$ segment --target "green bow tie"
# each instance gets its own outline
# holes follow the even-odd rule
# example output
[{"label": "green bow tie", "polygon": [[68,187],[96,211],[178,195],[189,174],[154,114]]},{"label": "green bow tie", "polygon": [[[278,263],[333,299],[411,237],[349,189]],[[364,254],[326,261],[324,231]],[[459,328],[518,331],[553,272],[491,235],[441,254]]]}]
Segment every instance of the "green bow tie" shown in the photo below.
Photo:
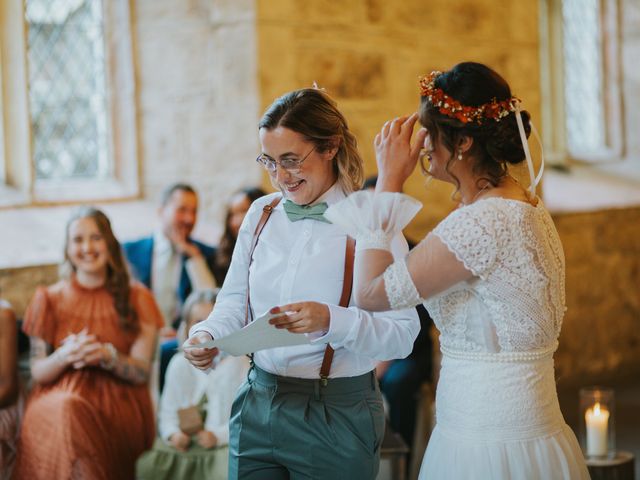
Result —
[{"label": "green bow tie", "polygon": [[301,206],[289,200],[286,200],[283,206],[286,213],[290,221],[295,222],[307,218],[328,223],[332,223],[324,217],[324,213],[328,207],[326,201],[312,206]]}]

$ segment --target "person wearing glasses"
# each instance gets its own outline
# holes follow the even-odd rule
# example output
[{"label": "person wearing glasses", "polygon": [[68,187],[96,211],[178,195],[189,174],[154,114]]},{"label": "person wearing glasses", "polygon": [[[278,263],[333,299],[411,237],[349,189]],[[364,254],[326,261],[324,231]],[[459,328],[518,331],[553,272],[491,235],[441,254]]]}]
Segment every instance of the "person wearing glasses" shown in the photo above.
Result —
[{"label": "person wearing glasses", "polygon": [[[289,92],[273,102],[258,124],[262,153],[256,160],[268,171],[274,185],[281,191],[255,200],[242,223],[228,274],[209,319],[193,327],[187,344],[193,345],[228,335],[244,326],[246,317],[269,311],[284,314],[271,320],[274,327],[309,336],[309,344],[256,351],[247,380],[239,389],[231,412],[229,450],[229,479],[264,479],[313,478],[324,479],[373,479],[377,476],[384,425],[383,403],[373,369],[379,361],[408,356],[420,326],[414,309],[372,314],[349,303],[350,279],[348,273],[351,240],[323,217],[323,210],[361,187],[364,167],[354,137],[333,100],[322,90],[311,88]],[[194,348],[185,350],[185,355],[197,368],[209,369],[218,350]],[[393,251],[400,257],[409,250],[400,232],[393,240]],[[252,253],[255,229],[271,205],[272,209]]]}]

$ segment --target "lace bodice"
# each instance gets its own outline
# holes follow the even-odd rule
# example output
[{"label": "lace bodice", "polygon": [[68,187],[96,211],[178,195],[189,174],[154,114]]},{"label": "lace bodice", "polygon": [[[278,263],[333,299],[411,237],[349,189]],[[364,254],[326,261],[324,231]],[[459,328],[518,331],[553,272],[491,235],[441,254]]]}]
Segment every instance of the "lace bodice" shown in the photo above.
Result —
[{"label": "lace bodice", "polygon": [[[455,210],[434,229],[433,233],[440,241],[438,248],[451,251],[473,276],[448,288],[449,283],[443,282],[444,291],[435,287],[433,296],[424,302],[441,334],[441,347],[455,352],[476,353],[520,352],[539,353],[555,348],[565,308],[564,261],[562,246],[550,215],[541,202],[536,207],[521,201],[492,197]],[[356,249],[388,249],[389,239],[407,225],[418,209],[418,202],[403,194],[356,192],[327,210],[325,216],[356,238]],[[392,309],[400,309],[422,303],[419,292],[429,291],[428,286],[416,282],[439,283],[456,265],[453,257],[434,266],[430,248],[421,244],[416,248],[419,268],[425,262],[420,278],[410,275],[405,259],[396,260],[384,272],[384,292]],[[435,257],[442,259],[442,253],[433,253]],[[414,268],[417,259],[412,259]]]},{"label": "lace bodice", "polygon": [[441,334],[442,346],[453,350],[479,352],[515,352],[551,348],[557,341],[565,308],[564,261],[562,246],[550,215],[541,203],[536,207],[523,202],[499,198],[487,198],[453,212],[438,225],[433,232],[475,276],[427,300],[425,304]]}]

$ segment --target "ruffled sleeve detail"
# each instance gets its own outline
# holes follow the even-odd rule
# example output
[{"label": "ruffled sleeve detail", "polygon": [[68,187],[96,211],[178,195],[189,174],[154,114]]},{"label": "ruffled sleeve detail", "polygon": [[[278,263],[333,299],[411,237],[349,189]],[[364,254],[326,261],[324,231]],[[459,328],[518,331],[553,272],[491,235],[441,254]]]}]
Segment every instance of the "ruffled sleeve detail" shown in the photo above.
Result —
[{"label": "ruffled sleeve detail", "polygon": [[141,324],[149,324],[161,329],[164,325],[164,321],[161,313],[151,291],[140,283],[136,282],[131,285],[131,295],[133,307],[135,308],[139,320]]},{"label": "ruffled sleeve detail", "polygon": [[404,194],[387,192],[379,193],[368,191],[359,191],[350,195],[342,201],[330,206],[324,214],[326,218],[356,240],[356,250],[373,249],[379,249],[390,250],[391,241],[411,220],[422,207],[420,202]]},{"label": "ruffled sleeve detail", "polygon": [[495,207],[491,202],[481,201],[467,207],[463,207],[453,212],[432,230],[464,266],[476,276],[484,279],[496,262],[499,240],[508,235],[507,223],[508,219],[505,214]]},{"label": "ruffled sleeve detail", "polygon": [[43,339],[47,343],[51,345],[55,345],[55,338],[56,320],[53,305],[50,299],[47,288],[43,287],[38,287],[25,313],[22,328],[25,334]]}]

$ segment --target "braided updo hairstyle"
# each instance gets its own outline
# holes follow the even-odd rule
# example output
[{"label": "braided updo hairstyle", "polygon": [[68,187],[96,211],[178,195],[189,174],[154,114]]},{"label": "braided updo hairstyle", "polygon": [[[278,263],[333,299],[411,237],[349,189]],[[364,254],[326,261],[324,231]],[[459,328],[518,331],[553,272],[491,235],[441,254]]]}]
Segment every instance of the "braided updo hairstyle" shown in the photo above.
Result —
[{"label": "braided updo hairstyle", "polygon": [[[476,161],[473,167],[473,172],[478,178],[478,182],[485,179],[495,187],[506,174],[509,164],[519,164],[526,158],[519,134],[515,111],[500,120],[486,119],[480,124],[473,122],[464,123],[439,112],[438,107],[433,106],[427,96],[422,96],[419,109],[419,118],[421,123],[428,131],[434,144],[442,143],[452,154],[444,170],[454,179],[459,189],[459,180],[451,173],[450,168],[456,157],[455,153],[462,137],[467,136],[474,140],[469,153]],[[500,101],[511,98],[512,94],[508,83],[495,71],[483,64],[472,62],[464,62],[456,65],[450,70],[439,75],[435,80],[435,86],[465,106],[476,107],[495,100]],[[530,136],[530,114],[526,111],[521,111],[526,137]]]}]

